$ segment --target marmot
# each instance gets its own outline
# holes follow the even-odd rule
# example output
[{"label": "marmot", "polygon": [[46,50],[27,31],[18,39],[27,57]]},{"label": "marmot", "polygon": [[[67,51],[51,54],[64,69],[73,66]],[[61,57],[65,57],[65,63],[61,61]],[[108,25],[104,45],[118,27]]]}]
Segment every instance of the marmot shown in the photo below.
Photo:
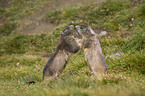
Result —
[{"label": "marmot", "polygon": [[57,47],[55,53],[54,53],[46,64],[43,71],[43,79],[50,78],[53,76],[57,76],[62,72],[65,67],[66,64],[68,60],[71,55],[72,54],[78,52],[82,47],[85,51],[85,58],[89,66],[93,73],[97,76],[97,74],[102,73],[108,73],[108,70],[107,65],[105,61],[104,55],[102,52],[101,44],[99,39],[99,35],[94,32],[90,27],[84,25],[80,25],[74,26],[75,25],[71,25],[69,26],[61,32],[61,39],[60,43]]}]

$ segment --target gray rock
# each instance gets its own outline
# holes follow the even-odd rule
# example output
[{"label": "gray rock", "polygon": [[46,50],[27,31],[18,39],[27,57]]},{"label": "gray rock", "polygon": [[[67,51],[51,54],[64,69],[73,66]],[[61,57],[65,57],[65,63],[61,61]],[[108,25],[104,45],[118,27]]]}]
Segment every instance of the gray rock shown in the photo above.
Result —
[{"label": "gray rock", "polygon": [[101,31],[99,35],[101,37],[107,34],[107,32],[105,31]]}]

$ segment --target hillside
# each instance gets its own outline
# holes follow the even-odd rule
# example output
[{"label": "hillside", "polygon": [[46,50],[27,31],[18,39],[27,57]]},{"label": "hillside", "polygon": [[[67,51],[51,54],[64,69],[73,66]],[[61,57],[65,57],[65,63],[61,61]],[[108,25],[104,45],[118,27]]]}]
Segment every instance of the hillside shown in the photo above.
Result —
[{"label": "hillside", "polygon": [[[116,96],[145,96],[145,28],[145,4],[144,0],[84,0],[17,0],[0,0],[0,70],[0,96],[45,96],[90,96],[95,95],[102,96],[107,95]],[[101,37],[102,48],[109,70],[109,74],[102,76],[102,79],[92,75],[90,70],[88,67],[83,55],[84,55],[84,51],[82,50],[76,54],[71,57],[64,71],[58,78],[54,78],[50,80],[44,81],[42,83],[42,72],[45,65],[49,58],[54,52],[60,40],[60,32],[69,25],[86,25],[92,28],[98,35],[101,31],[105,31],[108,33],[106,35]],[[35,84],[28,84],[29,81],[35,81]]]}]

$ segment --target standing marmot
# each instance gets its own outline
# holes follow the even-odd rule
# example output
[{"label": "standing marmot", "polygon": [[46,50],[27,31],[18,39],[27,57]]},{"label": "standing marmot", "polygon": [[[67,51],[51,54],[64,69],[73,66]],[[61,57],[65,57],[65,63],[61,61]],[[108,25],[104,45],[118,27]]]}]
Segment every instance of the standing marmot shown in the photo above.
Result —
[{"label": "standing marmot", "polygon": [[50,78],[53,76],[58,76],[63,70],[64,69],[69,57],[72,53],[75,53],[78,52],[82,47],[85,51],[85,58],[90,68],[95,75],[99,74],[100,73],[108,73],[108,70],[107,65],[105,61],[104,54],[102,52],[101,44],[99,38],[98,34],[97,34],[89,27],[84,25],[80,25],[74,26],[75,25],[70,25],[70,26],[63,30],[61,34],[61,41],[59,45],[57,47],[55,52],[51,57],[45,66],[43,72],[43,79]]}]

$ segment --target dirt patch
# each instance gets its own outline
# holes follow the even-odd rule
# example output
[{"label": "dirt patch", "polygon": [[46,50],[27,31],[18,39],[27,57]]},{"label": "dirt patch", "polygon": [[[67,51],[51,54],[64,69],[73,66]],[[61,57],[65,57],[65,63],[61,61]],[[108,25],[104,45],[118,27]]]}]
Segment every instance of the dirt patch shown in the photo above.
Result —
[{"label": "dirt patch", "polygon": [[[44,18],[45,13],[52,9],[59,9],[63,8],[67,6],[69,6],[73,4],[80,3],[87,1],[90,1],[88,0],[55,0],[53,1],[52,1],[46,6],[36,13],[28,17],[26,17],[19,21],[20,26],[15,30],[18,32],[20,32],[26,34],[32,34],[36,35],[34,34],[48,33],[52,33],[54,29],[57,26],[53,24],[51,24],[42,20],[43,16]],[[97,1],[101,1],[101,2],[105,0],[95,0]]]},{"label": "dirt patch", "polygon": [[0,8],[6,8],[11,4],[12,0],[2,0],[4,1],[0,1]]},{"label": "dirt patch", "polygon": [[[4,9],[3,10],[8,7],[9,7],[10,3],[11,5],[12,0],[4,0],[0,1],[0,9]],[[5,15],[4,17],[1,13],[0,15],[0,26],[1,26],[4,24],[2,23],[6,21]]]}]

